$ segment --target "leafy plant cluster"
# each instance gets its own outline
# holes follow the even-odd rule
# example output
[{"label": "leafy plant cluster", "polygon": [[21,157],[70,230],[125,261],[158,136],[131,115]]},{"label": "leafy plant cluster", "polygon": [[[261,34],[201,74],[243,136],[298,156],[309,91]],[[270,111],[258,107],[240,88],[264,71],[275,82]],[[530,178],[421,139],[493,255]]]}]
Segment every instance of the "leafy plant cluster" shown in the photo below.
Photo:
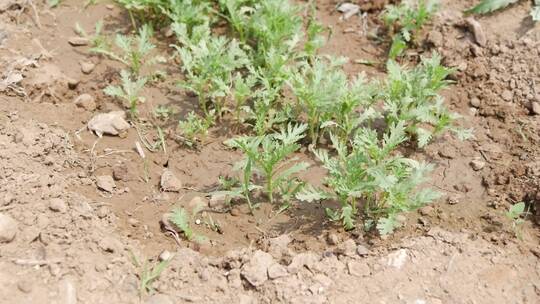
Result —
[{"label": "leafy plant cluster", "polygon": [[437,9],[438,5],[438,0],[419,0],[417,1],[403,1],[398,5],[389,5],[387,6],[383,15],[383,19],[390,32],[393,36],[389,54],[389,59],[395,59],[400,56],[410,43],[414,42],[416,33],[421,29],[424,24],[430,20]]},{"label": "leafy plant cluster", "polygon": [[95,32],[93,36],[88,35],[78,24],[75,30],[83,37],[90,37],[92,48],[89,50],[93,53],[105,56],[122,64],[126,67],[120,71],[121,81],[120,86],[110,85],[104,89],[104,93],[108,95],[119,99],[126,103],[129,107],[132,119],[137,116],[137,105],[144,102],[144,98],[140,94],[149,80],[148,76],[143,75],[143,69],[151,66],[160,61],[164,61],[164,58],[160,56],[151,56],[152,51],[156,46],[150,41],[153,35],[153,31],[149,25],[145,25],[140,28],[137,35],[133,37],[120,34],[117,34],[114,40],[114,48],[108,40],[101,35],[102,27],[102,23],[100,20],[96,25]]},{"label": "leafy plant cluster", "polygon": [[[387,65],[388,77],[380,81],[367,81],[363,74],[350,79],[343,69],[346,59],[319,55],[318,50],[324,43],[326,29],[315,21],[312,10],[307,9],[307,22],[301,17],[302,7],[287,0],[199,0],[118,0],[136,16],[144,13],[146,18],[169,24],[178,39],[174,46],[186,78],[179,83],[181,87],[195,94],[199,101],[201,116],[192,112],[180,125],[184,137],[193,143],[199,140],[217,120],[228,117],[249,134],[227,141],[230,146],[241,151],[245,157],[236,167],[241,172],[239,182],[231,182],[225,193],[246,200],[251,209],[257,207],[252,195],[254,191],[262,192],[271,203],[281,203],[282,209],[288,207],[293,198],[306,201],[332,201],[340,203],[338,209],[326,209],[331,220],[341,221],[346,230],[355,228],[360,216],[366,228],[376,227],[381,234],[391,233],[399,224],[397,215],[423,206],[439,196],[435,191],[420,188],[432,166],[399,155],[400,147],[407,142],[416,141],[419,147],[424,147],[434,138],[447,131],[455,132],[460,138],[470,137],[470,132],[456,127],[455,120],[459,117],[446,108],[438,92],[449,84],[447,77],[453,71],[441,65],[440,57],[435,54],[422,60],[420,65],[412,68],[402,67],[391,59]],[[411,41],[415,31],[428,20],[433,11],[432,3],[420,1],[418,7],[403,5],[387,9],[387,15],[403,44]],[[305,142],[328,171],[323,187],[307,186],[297,175],[309,167],[293,157]],[[227,35],[218,35],[224,28],[214,29],[212,24],[227,24]],[[188,7],[183,10],[173,10],[173,3],[179,7]],[[324,146],[323,139],[332,141],[330,146]]]}]

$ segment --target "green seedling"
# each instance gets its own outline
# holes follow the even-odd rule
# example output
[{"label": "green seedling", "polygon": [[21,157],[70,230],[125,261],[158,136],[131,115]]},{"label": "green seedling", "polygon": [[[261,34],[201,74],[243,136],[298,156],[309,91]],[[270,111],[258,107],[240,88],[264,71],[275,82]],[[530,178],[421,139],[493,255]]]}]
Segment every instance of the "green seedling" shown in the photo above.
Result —
[{"label": "green seedling", "polygon": [[90,44],[92,48],[99,49],[106,49],[109,47],[108,42],[104,36],[102,36],[103,26],[103,20],[100,20],[96,22],[94,32],[92,35],[88,34],[80,24],[78,23],[75,24],[75,31],[78,35],[82,37],[90,40]]},{"label": "green seedling", "polygon": [[327,214],[331,220],[340,220],[347,231],[356,228],[356,218],[359,214],[359,205],[362,201],[364,205],[363,211],[364,222],[377,223],[377,228],[381,235],[390,234],[399,224],[395,216],[402,212],[414,210],[425,205],[438,197],[438,193],[428,189],[416,191],[417,187],[424,182],[426,173],[431,170],[431,166],[414,161],[394,154],[397,147],[406,140],[405,127],[403,123],[391,126],[380,141],[375,130],[366,128],[362,128],[357,131],[353,140],[349,143],[350,147],[340,142],[335,136],[331,136],[333,147],[338,154],[332,158],[326,150],[314,150],[316,156],[328,171],[326,183],[331,191],[326,191],[312,187],[307,187],[301,192],[297,194],[297,198],[304,201],[310,201],[330,199],[338,201],[341,205],[340,210],[326,209]]},{"label": "green seedling", "polygon": [[145,77],[141,77],[134,79],[127,70],[121,70],[121,86],[114,86],[110,85],[104,89],[104,93],[112,97],[118,98],[124,101],[129,105],[131,116],[133,118],[137,117],[137,107],[138,103],[142,103],[145,99],[140,94],[144,87],[147,81]]},{"label": "green seedling", "polygon": [[345,62],[343,60],[337,61],[332,61],[328,64],[323,59],[318,59],[311,65],[307,64],[294,74],[290,82],[290,86],[295,97],[298,105],[302,109],[299,111],[307,113],[307,124],[309,127],[309,137],[313,145],[317,144],[321,127],[325,123],[332,120],[332,111],[336,103],[345,92],[347,83],[347,78],[344,72],[338,68]]},{"label": "green seedling", "polygon": [[142,24],[151,23],[160,26],[165,26],[170,23],[177,22],[185,23],[191,27],[195,25],[211,22],[212,10],[210,1],[204,0],[116,0],[119,4],[127,9],[132,23],[133,28],[137,28],[137,21],[141,21]]},{"label": "green seedling", "polygon": [[200,142],[204,140],[208,134],[208,129],[211,127],[213,119],[212,116],[204,118],[200,117],[192,111],[187,116],[185,120],[179,122],[179,128],[182,135],[183,141],[186,145],[190,147],[195,147],[199,141]]},{"label": "green seedling", "polygon": [[145,66],[150,66],[156,63],[165,60],[160,56],[151,57],[150,54],[155,47],[150,41],[152,34],[152,30],[148,25],[145,25],[139,30],[138,34],[135,38],[117,33],[115,40],[115,46],[119,49],[119,53],[115,52],[109,48],[105,44],[101,44],[91,49],[92,52],[105,55],[115,60],[120,62],[129,67],[131,73],[136,76],[140,75],[141,69]]},{"label": "green seedling", "polygon": [[162,261],[157,263],[152,267],[150,266],[149,261],[145,260],[143,265],[139,260],[134,254],[134,253],[130,251],[133,263],[135,267],[139,268],[138,276],[140,281],[139,290],[139,294],[141,298],[146,294],[153,291],[151,287],[152,283],[156,281],[169,264],[172,259],[172,257],[167,260]]},{"label": "green seedling", "polygon": [[383,17],[384,22],[389,28],[393,36],[389,54],[389,59],[394,59],[401,55],[409,43],[413,42],[415,34],[421,29],[424,24],[430,20],[436,11],[438,6],[438,0],[417,0],[416,5],[411,1],[404,1],[397,5],[388,5],[385,10]]},{"label": "green seedling", "polygon": [[242,50],[236,40],[229,40],[222,36],[218,37],[206,35],[199,37],[200,41],[193,43],[188,40],[183,47],[177,47],[178,53],[183,63],[182,68],[186,76],[186,81],[182,82],[181,86],[197,94],[200,105],[206,115],[209,116],[208,101],[213,101],[218,118],[222,115],[221,111],[226,100],[230,93],[234,81],[233,77],[234,73],[249,63],[246,53]]},{"label": "green seedling", "polygon": [[309,164],[302,162],[291,164],[295,159],[290,159],[291,154],[297,151],[301,146],[297,143],[304,137],[303,133],[307,128],[306,124],[294,126],[290,124],[285,128],[281,129],[279,133],[263,136],[253,137],[241,137],[228,141],[227,144],[232,147],[238,149],[244,153],[245,159],[237,165],[243,172],[243,189],[244,195],[251,209],[253,208],[249,195],[249,192],[254,189],[251,183],[253,172],[259,172],[264,180],[264,191],[268,198],[270,203],[274,204],[274,195],[277,190],[284,187],[284,185],[294,179],[293,175],[308,168]]},{"label": "green seedling", "polygon": [[387,65],[388,75],[385,88],[380,97],[384,100],[385,117],[389,125],[401,122],[405,124],[407,133],[416,138],[419,147],[423,147],[431,141],[433,137],[437,136],[449,130],[462,140],[472,137],[472,129],[464,130],[453,125],[455,120],[461,117],[456,113],[450,112],[445,106],[442,97],[437,93],[449,84],[447,78],[454,70],[445,67],[440,64],[441,58],[435,54],[430,58],[422,58],[422,63],[418,66],[409,70],[403,68],[393,61],[389,61]]},{"label": "green seedling", "polygon": [[170,108],[164,105],[158,105],[154,110],[154,114],[156,117],[161,119],[166,120],[173,114],[173,110]]},{"label": "green seedling", "polygon": [[523,238],[522,227],[523,223],[525,222],[523,218],[528,213],[525,209],[527,205],[523,202],[519,202],[511,206],[507,212],[505,214],[508,219],[512,221],[512,229],[517,237],[521,240]]},{"label": "green seedling", "polygon": [[54,8],[58,6],[61,2],[63,0],[48,0],[49,7]]},{"label": "green seedling", "polygon": [[252,94],[252,90],[257,80],[253,74],[248,74],[248,77],[243,77],[239,72],[235,77],[233,83],[233,97],[235,105],[234,113],[236,122],[240,124],[243,122],[241,118],[242,108],[244,108],[248,99]]},{"label": "green seedling", "polygon": [[201,210],[203,206],[197,206],[192,212],[190,216],[186,209],[182,208],[177,208],[173,210],[169,217],[169,221],[178,229],[184,234],[185,238],[189,241],[194,241],[198,243],[204,242],[206,239],[205,237],[194,232],[191,227],[191,223],[193,219]]}]

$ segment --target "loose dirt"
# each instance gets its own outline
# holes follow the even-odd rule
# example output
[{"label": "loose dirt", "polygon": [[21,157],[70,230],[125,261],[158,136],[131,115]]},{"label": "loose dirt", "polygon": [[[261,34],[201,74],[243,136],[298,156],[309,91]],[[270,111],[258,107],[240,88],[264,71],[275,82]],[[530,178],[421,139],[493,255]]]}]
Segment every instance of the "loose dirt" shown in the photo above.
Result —
[{"label": "loose dirt", "polygon": [[[182,146],[174,139],[177,120],[196,107],[196,101],[176,87],[175,82],[181,78],[180,69],[172,65],[160,66],[170,77],[145,91],[146,102],[140,110],[149,120],[137,130],[132,126],[118,135],[98,137],[85,127],[96,114],[125,109],[103,93],[102,89],[117,79],[118,63],[89,54],[87,46],[73,46],[75,21],[89,31],[99,19],[104,19],[106,33],[129,32],[130,24],[124,11],[104,1],[83,10],[81,1],[67,0],[53,10],[40,1],[0,0],[0,201],[0,303],[440,303],[540,303],[540,144],[540,65],[540,28],[529,20],[530,2],[523,1],[491,16],[475,17],[483,34],[475,34],[461,12],[475,1],[442,1],[442,8],[433,22],[421,34],[416,46],[409,50],[404,60],[412,63],[435,50],[443,55],[445,64],[456,68],[455,83],[444,93],[448,107],[463,115],[462,126],[474,128],[475,139],[461,142],[447,135],[423,150],[403,151],[416,159],[427,160],[437,165],[429,184],[447,195],[434,204],[407,215],[407,224],[387,239],[359,232],[347,233],[326,219],[322,204],[296,204],[282,214],[258,197],[262,205],[252,216],[244,204],[231,209],[205,209],[195,230],[209,240],[202,246],[180,239],[180,244],[162,229],[160,219],[174,207],[191,207],[194,201],[209,201],[208,193],[217,189],[219,177],[233,175],[232,166],[241,157],[222,143],[236,132],[226,124],[215,129],[198,151]],[[382,75],[388,42],[371,39],[372,34],[386,37],[377,17],[385,1],[358,1],[366,14],[342,21],[333,1],[318,1],[318,18],[334,30],[324,53],[348,56],[352,62],[345,68],[350,75],[364,71],[370,78]],[[140,277],[145,263],[153,267],[166,254],[174,256],[159,278],[152,285],[155,291],[140,298]],[[514,202],[525,201],[531,214],[517,235],[505,213]],[[134,143],[159,140],[154,124],[166,130],[167,151],[146,152],[143,160]],[[298,156],[314,165],[302,178],[312,183],[320,183],[325,173],[305,151]],[[158,104],[173,108],[172,118],[163,122],[151,114]],[[163,39],[158,49],[165,54],[172,52]],[[210,230],[209,220],[219,224],[219,231]],[[169,175],[165,184],[161,183],[164,172]],[[368,66],[353,61],[374,62]]]}]

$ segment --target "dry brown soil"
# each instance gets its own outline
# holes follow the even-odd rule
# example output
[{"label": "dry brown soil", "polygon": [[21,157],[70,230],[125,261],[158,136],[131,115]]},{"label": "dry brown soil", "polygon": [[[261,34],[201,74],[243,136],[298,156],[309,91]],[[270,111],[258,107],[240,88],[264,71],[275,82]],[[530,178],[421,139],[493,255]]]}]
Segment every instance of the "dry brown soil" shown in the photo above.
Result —
[{"label": "dry brown soil", "polygon": [[[201,246],[181,240],[180,245],[160,229],[160,218],[175,206],[188,206],[193,197],[202,197],[216,189],[219,176],[230,175],[239,154],[226,148],[222,142],[236,133],[226,123],[214,129],[199,150],[188,149],[175,141],[174,130],[178,119],[197,106],[195,101],[174,85],[181,76],[180,69],[172,60],[159,68],[167,71],[167,79],[153,85],[144,92],[147,101],[139,110],[147,120],[138,131],[133,127],[121,136],[97,137],[86,129],[87,122],[96,114],[124,108],[101,91],[105,86],[118,81],[118,63],[90,54],[87,47],[73,47],[69,43],[76,22],[89,31],[100,18],[105,20],[105,33],[129,32],[130,24],[124,10],[104,1],[83,10],[81,1],[67,0],[52,10],[42,1],[0,0],[0,234],[15,230],[15,239],[0,243],[0,303],[419,303],[540,303],[540,252],[538,224],[540,220],[540,113],[534,113],[533,105],[540,102],[540,27],[529,18],[530,1],[523,1],[501,12],[483,17],[476,17],[488,42],[479,44],[467,26],[461,12],[475,1],[443,1],[441,10],[403,60],[412,63],[435,50],[443,55],[445,64],[456,68],[455,84],[444,92],[447,106],[463,115],[462,126],[474,127],[475,139],[463,142],[445,135],[426,149],[408,151],[412,158],[427,160],[437,165],[429,184],[447,195],[418,213],[407,214],[407,224],[389,238],[346,232],[326,220],[321,204],[298,204],[278,215],[275,207],[265,203],[252,216],[244,205],[235,206],[234,214],[206,210],[200,218],[218,222],[222,231],[216,233],[203,224],[194,228],[210,241]],[[372,34],[385,35],[377,19],[382,1],[359,1],[368,14],[343,21],[335,10],[336,1],[318,1],[319,20],[333,28],[333,35],[323,52],[382,63],[389,43],[368,38]],[[164,250],[174,255],[149,295],[139,296],[141,268],[134,265],[133,256],[154,266]],[[160,125],[167,133],[167,151],[146,152],[146,165],[134,148],[141,135],[155,142],[158,137],[154,125]],[[505,213],[514,202],[525,201],[531,213],[517,236]],[[159,184],[163,170],[170,170],[183,184],[179,192],[161,192]],[[384,75],[384,69],[378,64],[368,66],[351,62],[345,69],[352,75],[363,70],[370,78]],[[299,156],[313,163],[313,168],[301,178],[319,184],[325,173],[306,152]],[[166,122],[151,115],[157,105],[168,105],[175,112]],[[108,192],[98,189],[96,181],[115,172],[115,188]],[[73,102],[81,93],[94,96],[96,106],[80,107]],[[158,35],[159,52],[170,56],[172,52],[162,35]],[[81,71],[81,62],[91,62],[96,66],[88,75]],[[485,165],[477,172],[469,165],[474,159]],[[5,87],[8,77],[22,76],[22,80]],[[6,216],[14,220],[4,224]]]}]

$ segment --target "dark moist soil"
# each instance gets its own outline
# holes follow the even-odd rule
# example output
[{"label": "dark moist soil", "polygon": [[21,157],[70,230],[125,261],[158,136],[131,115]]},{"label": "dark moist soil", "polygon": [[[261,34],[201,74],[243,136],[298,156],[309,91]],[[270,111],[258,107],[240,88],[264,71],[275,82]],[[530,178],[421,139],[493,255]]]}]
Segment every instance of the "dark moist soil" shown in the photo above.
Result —
[{"label": "dark moist soil", "polygon": [[[203,199],[218,187],[218,177],[234,175],[232,168],[242,155],[227,148],[222,142],[238,134],[227,121],[211,130],[209,137],[196,149],[187,148],[175,140],[176,121],[197,108],[196,99],[175,87],[181,76],[179,65],[171,61],[159,67],[169,74],[166,80],[151,85],[145,92],[146,102],[138,109],[147,121],[138,131],[152,141],[159,140],[153,124],[167,131],[167,151],[146,152],[146,165],[134,148],[140,136],[134,127],[120,137],[97,137],[86,129],[86,123],[96,114],[124,108],[102,92],[103,88],[118,81],[119,63],[89,54],[88,47],[72,47],[69,43],[76,21],[90,33],[97,20],[104,19],[106,34],[130,31],[130,24],[124,10],[105,2],[83,9],[80,1],[68,0],[53,10],[40,2],[8,0],[0,3],[0,62],[2,78],[19,72],[24,80],[0,93],[0,234],[9,226],[17,232],[14,239],[0,244],[0,303],[9,303],[299,303],[355,303],[359,301],[389,303],[536,303],[540,301],[539,245],[540,199],[540,104],[539,28],[529,18],[530,3],[525,0],[499,13],[477,18],[488,41],[480,46],[460,13],[476,1],[442,1],[442,9],[401,61],[412,65],[435,50],[443,56],[445,65],[455,67],[454,84],[443,93],[448,108],[463,115],[461,125],[474,128],[475,139],[462,142],[450,136],[442,136],[424,150],[411,149],[403,152],[414,159],[432,162],[436,167],[427,185],[446,194],[440,201],[407,216],[406,224],[386,239],[358,231],[347,233],[324,216],[324,204],[295,204],[281,214],[259,194],[254,199],[262,205],[252,215],[245,204],[233,204],[233,210],[206,210],[200,217],[204,223],[193,228],[210,241],[202,246],[182,240],[179,246],[160,226],[161,217],[175,207],[190,207],[195,196]],[[317,18],[331,29],[332,36],[322,53],[350,57],[345,69],[351,77],[363,71],[369,77],[383,77],[388,41],[377,18],[385,1],[358,1],[366,14],[342,21],[333,1],[318,1]],[[140,271],[133,261],[133,255],[154,264],[164,250],[175,256],[154,285],[155,291],[140,298],[138,291]],[[504,215],[512,203],[526,201],[530,215],[518,231]],[[325,172],[305,150],[297,155],[313,166],[299,177],[311,183],[321,184]],[[158,184],[165,169],[171,171],[183,184],[179,192],[162,192]],[[112,193],[97,189],[96,182],[100,176],[112,176],[124,173]],[[96,108],[78,108],[73,102],[81,93],[94,96]],[[172,116],[167,122],[151,115],[158,104],[173,108]],[[158,52],[170,55],[169,42],[159,33]],[[81,73],[81,62],[92,62],[96,66],[90,74]],[[210,229],[206,224],[210,219],[221,226],[219,233]],[[78,80],[77,88],[69,88],[68,80]],[[474,161],[483,165],[478,171],[470,165]],[[14,220],[2,227],[5,216]]]}]

